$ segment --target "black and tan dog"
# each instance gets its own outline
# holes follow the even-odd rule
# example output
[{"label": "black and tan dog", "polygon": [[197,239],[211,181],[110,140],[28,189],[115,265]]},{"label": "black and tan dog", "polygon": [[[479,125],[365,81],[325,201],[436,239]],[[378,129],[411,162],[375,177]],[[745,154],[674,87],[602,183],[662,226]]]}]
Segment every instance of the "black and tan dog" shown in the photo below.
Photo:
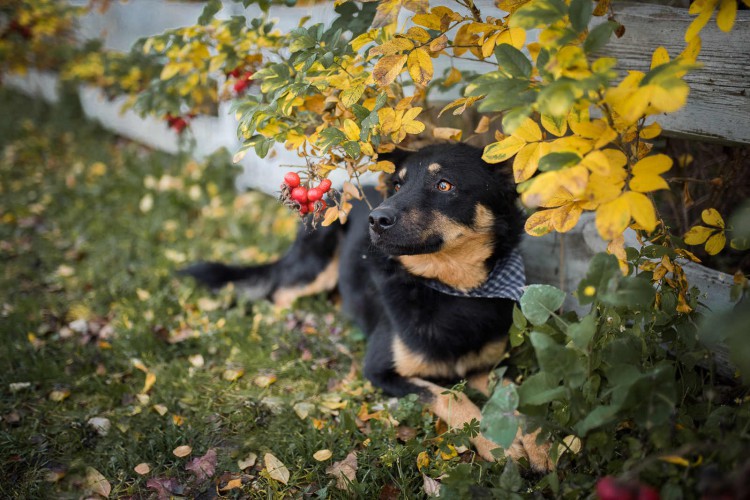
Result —
[{"label": "black and tan dog", "polygon": [[[214,263],[197,264],[183,271],[215,289],[231,281],[253,299],[266,297],[280,305],[288,305],[298,297],[330,290],[339,285],[343,309],[367,333],[368,341],[363,373],[375,385],[388,394],[400,397],[412,393],[419,394],[435,413],[454,428],[481,417],[479,408],[462,394],[446,394],[445,388],[464,378],[469,385],[487,394],[489,373],[503,357],[514,304],[523,285],[523,268],[516,250],[524,222],[515,202],[517,197],[507,166],[486,164],[481,158],[481,150],[462,144],[432,146],[410,154],[395,154],[396,171],[387,182],[389,196],[372,212],[362,203],[353,207],[348,223],[310,231],[303,228],[288,253],[276,263],[250,267],[235,267]],[[515,459],[526,457],[535,470],[549,469],[547,447],[535,444],[535,436],[519,433],[515,443],[506,453]],[[491,460],[495,444],[480,435],[471,440],[482,457]],[[370,199],[378,196],[374,190],[368,194]]]}]

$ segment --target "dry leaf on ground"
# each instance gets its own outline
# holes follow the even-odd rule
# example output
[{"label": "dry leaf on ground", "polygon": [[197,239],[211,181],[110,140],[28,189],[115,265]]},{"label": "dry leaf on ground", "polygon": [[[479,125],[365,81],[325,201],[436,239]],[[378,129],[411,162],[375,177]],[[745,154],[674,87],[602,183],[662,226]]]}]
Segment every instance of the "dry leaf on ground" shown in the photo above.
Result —
[{"label": "dry leaf on ground", "polygon": [[173,450],[173,454],[176,456],[181,458],[187,456],[192,452],[192,448],[190,446],[186,445],[181,445],[183,446],[179,446]]},{"label": "dry leaf on ground", "polygon": [[344,460],[336,462],[326,469],[326,473],[336,478],[336,488],[343,490],[349,490],[349,483],[356,481],[357,463],[357,457],[356,452],[350,452]]},{"label": "dry leaf on ground", "polygon": [[185,465],[185,469],[191,472],[196,476],[197,480],[202,481],[214,475],[217,459],[216,450],[212,448],[208,450],[204,456],[195,458]]},{"label": "dry leaf on ground", "polygon": [[317,451],[313,454],[313,458],[318,461],[325,461],[331,458],[332,454],[331,450],[325,449]]},{"label": "dry leaf on ground", "polygon": [[97,470],[92,467],[86,467],[86,476],[85,485],[87,489],[97,494],[108,498],[111,492],[112,487],[108,480]]},{"label": "dry leaf on ground", "polygon": [[151,469],[150,468],[149,464],[145,463],[140,463],[134,467],[134,471],[138,474],[141,475],[145,475],[149,473]]},{"label": "dry leaf on ground", "polygon": [[266,453],[264,456],[264,462],[268,473],[271,478],[284,484],[288,483],[290,476],[290,472],[280,460],[270,453]]}]

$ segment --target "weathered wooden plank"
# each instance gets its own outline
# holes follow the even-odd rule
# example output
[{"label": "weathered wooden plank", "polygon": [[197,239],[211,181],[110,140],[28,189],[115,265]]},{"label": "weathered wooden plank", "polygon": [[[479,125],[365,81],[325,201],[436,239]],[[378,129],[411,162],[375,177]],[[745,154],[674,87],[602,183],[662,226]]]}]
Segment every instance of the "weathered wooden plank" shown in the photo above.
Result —
[{"label": "weathered wooden plank", "polygon": [[[750,11],[739,11],[733,31],[726,33],[722,32],[716,27],[715,16],[701,32],[702,50],[698,60],[705,66],[688,74],[685,78],[691,88],[687,106],[678,112],[660,117],[659,121],[664,129],[677,135],[731,143],[750,143]],[[685,48],[684,32],[695,17],[689,15],[686,9],[658,5],[615,2],[613,8],[616,20],[625,26],[626,30],[622,38],[614,38],[603,48],[602,55],[617,57],[619,71],[632,70],[648,71],[653,50],[660,46],[665,47],[673,58]]]}]

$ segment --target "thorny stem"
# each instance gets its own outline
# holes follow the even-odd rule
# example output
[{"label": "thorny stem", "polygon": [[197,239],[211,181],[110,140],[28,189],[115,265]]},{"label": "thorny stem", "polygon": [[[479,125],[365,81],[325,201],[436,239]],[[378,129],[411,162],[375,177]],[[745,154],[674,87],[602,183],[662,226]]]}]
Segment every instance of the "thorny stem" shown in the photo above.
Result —
[{"label": "thorny stem", "polygon": [[476,6],[473,0],[456,0],[459,4],[469,9],[474,19],[478,22],[482,22],[480,10]]}]

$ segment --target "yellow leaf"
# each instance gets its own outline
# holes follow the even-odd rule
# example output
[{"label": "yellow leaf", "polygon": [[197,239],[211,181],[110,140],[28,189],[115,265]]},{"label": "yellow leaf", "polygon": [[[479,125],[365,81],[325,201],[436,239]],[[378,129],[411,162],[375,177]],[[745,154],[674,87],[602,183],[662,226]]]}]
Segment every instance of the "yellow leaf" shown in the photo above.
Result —
[{"label": "yellow leaf", "polygon": [[236,478],[228,481],[225,486],[224,486],[218,489],[222,492],[226,491],[229,491],[233,489],[241,488],[242,486],[242,479],[240,478]]},{"label": "yellow leaf", "polygon": [[673,162],[669,156],[662,154],[658,154],[643,158],[634,165],[632,169],[632,172],[634,176],[645,174],[660,174],[670,170]]},{"label": "yellow leaf", "polygon": [[689,10],[690,14],[701,13],[691,23],[685,33],[684,40],[689,43],[700,32],[710,19],[718,0],[709,0],[702,2],[694,1]]},{"label": "yellow leaf", "polygon": [[454,67],[452,67],[448,75],[444,81],[444,86],[448,87],[457,83],[461,81],[462,77],[461,72]]},{"label": "yellow leaf", "polygon": [[[423,28],[418,26],[414,26],[409,28],[405,35],[409,38],[415,41],[419,42],[423,44],[429,42],[431,38],[430,34]],[[355,51],[357,50],[355,47]]]},{"label": "yellow leaf", "polygon": [[668,52],[665,48],[660,46],[654,52],[652,56],[650,69],[653,69],[664,64],[668,63],[670,60]]},{"label": "yellow leaf", "polygon": [[426,27],[426,28],[435,30],[442,31],[441,20],[437,15],[433,14],[417,14],[411,19],[415,24]]},{"label": "yellow leaf", "polygon": [[181,445],[183,446],[179,446],[173,450],[173,454],[178,457],[181,458],[185,457],[191,454],[192,450],[191,446],[185,445]]},{"label": "yellow leaf", "polygon": [[689,87],[685,81],[672,79],[669,83],[668,87],[657,85],[647,85],[651,95],[649,104],[659,112],[669,113],[677,111],[685,105],[689,92]]},{"label": "yellow leaf", "polygon": [[407,64],[409,73],[414,83],[421,86],[425,86],[432,80],[433,74],[433,67],[432,60],[427,50],[420,48],[415,50],[414,50],[408,55]]},{"label": "yellow leaf", "polygon": [[700,36],[695,36],[688,42],[685,48],[681,54],[681,56],[686,62],[690,62],[695,63],[700,52],[702,47],[702,42]]},{"label": "yellow leaf", "polygon": [[380,59],[373,69],[373,78],[379,86],[386,86],[393,82],[400,73],[404,66],[407,60],[407,55],[392,55],[390,56],[386,56]]},{"label": "yellow leaf", "polygon": [[719,9],[716,20],[718,28],[725,32],[730,32],[735,22],[737,11],[737,4],[736,0],[721,0]]},{"label": "yellow leaf", "polygon": [[578,203],[569,203],[558,208],[552,209],[551,222],[556,231],[560,233],[564,233],[572,229],[577,223],[582,213],[582,209]]},{"label": "yellow leaf", "polygon": [[339,215],[338,207],[331,207],[326,210],[324,218],[321,224],[325,227],[329,226],[338,219]]},{"label": "yellow leaf", "polygon": [[325,461],[331,458],[333,454],[332,454],[331,450],[325,449],[323,449],[318,451],[313,454],[313,457],[315,460],[320,462]]},{"label": "yellow leaf", "polygon": [[[614,149],[606,149],[602,151],[607,157],[609,165],[613,169],[620,169],[627,164],[627,158],[624,153],[618,150]],[[622,179],[624,180],[625,176],[624,170]]]},{"label": "yellow leaf", "polygon": [[515,157],[513,163],[514,182],[519,183],[530,179],[537,170],[539,161],[542,153],[547,148],[541,147],[547,145],[540,143],[525,144],[518,152]]},{"label": "yellow leaf", "polygon": [[160,75],[160,80],[167,80],[173,77],[179,73],[181,68],[180,64],[176,63],[167,63],[163,68]]},{"label": "yellow leaf", "polygon": [[275,375],[257,375],[253,380],[253,384],[261,388],[266,388],[276,382],[277,378]]},{"label": "yellow leaf", "polygon": [[52,391],[49,395],[49,398],[51,401],[58,402],[64,401],[67,397],[69,397],[71,393],[69,390],[65,389],[63,390],[56,390]]},{"label": "yellow leaf", "polygon": [[395,172],[395,165],[393,162],[386,160],[382,160],[371,166],[369,168],[370,171],[382,171],[389,174]]},{"label": "yellow leaf", "polygon": [[582,195],[586,188],[589,178],[589,174],[587,169],[580,165],[564,169],[559,172],[559,185],[569,191],[574,196]]},{"label": "yellow leaf", "polygon": [[342,104],[346,107],[350,107],[354,104],[358,102],[364,92],[365,86],[363,85],[355,85],[341,92],[340,99]]},{"label": "yellow leaf", "polygon": [[625,197],[621,196],[611,201],[600,205],[596,212],[596,217],[595,221],[597,229],[603,239],[609,241],[622,234],[630,222],[631,215],[629,203]]},{"label": "yellow leaf", "polygon": [[493,143],[485,147],[483,154],[482,159],[488,163],[498,163],[507,160],[515,155],[526,143],[525,141],[514,135],[506,138],[501,141]]},{"label": "yellow leaf", "polygon": [[486,38],[482,44],[481,49],[481,53],[483,58],[489,57],[493,52],[498,38],[501,32],[495,32]]},{"label": "yellow leaf", "polygon": [[537,142],[542,140],[542,135],[540,127],[534,120],[527,118],[513,133],[512,135],[519,138],[528,143],[533,142]]},{"label": "yellow leaf", "polygon": [[233,382],[241,378],[244,374],[244,369],[226,369],[222,375],[222,379],[229,382]]},{"label": "yellow leaf", "polygon": [[547,234],[552,231],[553,227],[551,219],[553,210],[539,210],[541,211],[534,212],[526,221],[524,228],[527,234],[537,237]]},{"label": "yellow leaf", "polygon": [[557,137],[562,137],[567,131],[567,120],[563,117],[554,117],[550,115],[542,114],[541,119],[541,123],[545,130],[553,135]]},{"label": "yellow leaf", "polygon": [[650,199],[646,196],[640,193],[632,191],[623,193],[623,197],[627,200],[633,219],[644,229],[649,232],[652,232],[655,228],[657,224],[655,209]]},{"label": "yellow leaf", "polygon": [[726,237],[724,231],[718,231],[717,233],[709,237],[706,243],[705,248],[706,252],[710,255],[715,255],[719,253],[726,245]]},{"label": "yellow leaf", "polygon": [[499,45],[505,43],[510,45],[519,50],[524,46],[526,39],[526,32],[523,28],[514,27],[507,30],[503,31],[497,39],[495,44]]},{"label": "yellow leaf", "polygon": [[670,463],[675,465],[679,465],[685,467],[690,467],[690,462],[684,458],[679,456],[673,455],[668,455],[666,456],[659,457],[659,460]]},{"label": "yellow leaf", "polygon": [[480,134],[484,133],[488,131],[489,131],[490,120],[489,117],[485,115],[481,117],[479,122],[476,127],[474,131],[475,133]]},{"label": "yellow leaf", "polygon": [[149,464],[145,463],[141,463],[134,467],[134,470],[137,474],[141,475],[145,475],[149,473],[151,469],[150,468]]},{"label": "yellow leaf", "polygon": [[587,168],[593,173],[603,176],[608,176],[611,170],[608,156],[603,151],[595,150],[585,156],[581,162],[581,164]]},{"label": "yellow leaf", "polygon": [[724,221],[720,214],[717,210],[713,208],[709,208],[702,211],[701,216],[703,222],[711,226],[718,227],[724,229],[725,225]]},{"label": "yellow leaf", "polygon": [[454,128],[448,127],[437,127],[433,129],[433,135],[436,139],[447,140],[460,141],[462,134],[462,130]]},{"label": "yellow leaf", "polygon": [[669,189],[667,182],[660,175],[648,174],[642,174],[633,177],[630,181],[629,186],[631,190],[641,192],[641,193],[654,191],[664,189]]},{"label": "yellow leaf", "polygon": [[639,137],[646,140],[655,138],[661,134],[662,130],[661,126],[657,121],[651,124],[642,128],[639,133]]},{"label": "yellow leaf", "polygon": [[447,45],[449,41],[447,36],[444,34],[430,42],[429,47],[430,52],[435,53],[439,52],[444,49]]},{"label": "yellow leaf", "polygon": [[290,472],[280,460],[270,453],[266,453],[264,456],[264,461],[269,477],[284,484],[288,483],[290,476]]},{"label": "yellow leaf", "polygon": [[154,384],[156,380],[156,375],[151,372],[147,372],[143,388],[141,392],[141,394],[147,394]]},{"label": "yellow leaf", "polygon": [[430,461],[428,453],[425,451],[421,451],[418,455],[416,462],[417,464],[418,470],[422,471],[421,470],[429,465]]},{"label": "yellow leaf", "polygon": [[530,185],[521,195],[522,202],[528,207],[533,208],[540,206],[544,206],[554,193],[558,192],[561,182],[559,171],[550,171],[544,172],[533,178]]},{"label": "yellow leaf", "polygon": [[704,243],[712,233],[714,229],[703,226],[698,225],[691,228],[684,236],[684,242],[689,245],[698,245]]},{"label": "yellow leaf", "polygon": [[396,37],[376,47],[372,48],[369,52],[369,59],[376,55],[387,56],[412,50],[414,47],[414,43],[410,40],[406,38]]},{"label": "yellow leaf", "polygon": [[353,120],[349,119],[345,119],[343,125],[343,131],[347,138],[351,141],[358,141],[360,136],[360,132],[361,132],[360,128]]}]

